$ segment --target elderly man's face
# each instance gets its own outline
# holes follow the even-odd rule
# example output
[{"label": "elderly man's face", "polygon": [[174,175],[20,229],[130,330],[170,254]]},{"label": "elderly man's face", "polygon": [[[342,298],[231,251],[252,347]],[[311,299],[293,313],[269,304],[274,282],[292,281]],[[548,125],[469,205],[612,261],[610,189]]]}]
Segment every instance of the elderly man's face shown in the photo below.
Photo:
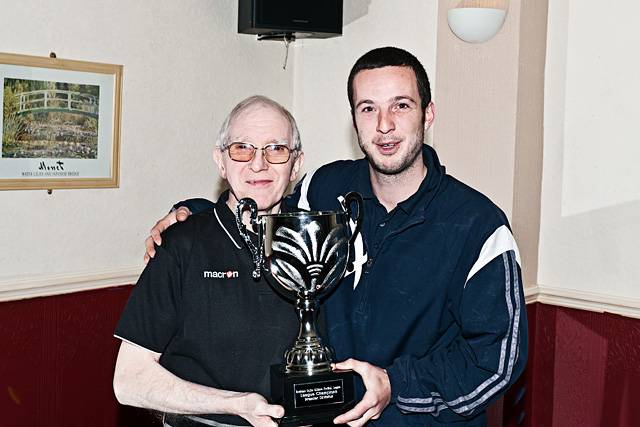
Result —
[{"label": "elderly man's face", "polygon": [[263,213],[273,213],[278,211],[280,202],[289,183],[295,180],[303,161],[303,153],[292,151],[289,159],[286,163],[274,164],[267,162],[264,152],[260,149],[269,144],[285,144],[292,149],[291,128],[288,121],[280,112],[269,106],[258,104],[249,107],[240,113],[232,120],[229,130],[229,144],[236,142],[250,143],[257,148],[252,160],[245,162],[236,161],[230,158],[228,150],[222,151],[218,149],[214,149],[214,158],[217,164],[221,176],[228,181],[231,192],[228,203],[233,210],[238,201],[245,197],[250,197],[256,201],[259,211]]}]

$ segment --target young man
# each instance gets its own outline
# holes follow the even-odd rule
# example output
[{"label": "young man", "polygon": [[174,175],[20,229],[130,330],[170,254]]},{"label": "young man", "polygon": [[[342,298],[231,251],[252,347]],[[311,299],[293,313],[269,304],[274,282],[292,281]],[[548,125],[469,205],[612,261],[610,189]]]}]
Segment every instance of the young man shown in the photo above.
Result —
[{"label": "young man", "polygon": [[241,198],[250,197],[256,201],[260,213],[278,213],[285,189],[296,177],[303,160],[296,122],[286,109],[268,98],[255,96],[242,101],[234,108],[223,125],[214,152],[214,159],[221,176],[228,181],[229,188],[211,208],[172,228],[165,233],[162,247],[157,247],[155,258],[147,265],[132,293],[115,332],[122,341],[114,375],[114,391],[119,401],[124,404],[153,409],[166,413],[164,424],[173,427],[198,425],[229,426],[238,425],[275,426],[273,419],[283,416],[283,407],[269,404],[269,366],[281,362],[284,350],[290,347],[298,329],[298,322],[291,304],[270,288],[264,279],[257,282],[252,278],[253,263],[249,250],[244,246],[235,221],[235,206]]},{"label": "young man", "polygon": [[[500,396],[522,374],[527,358],[527,323],[517,247],[504,214],[486,197],[446,174],[434,150],[423,144],[424,131],[432,125],[435,113],[426,72],[415,56],[401,49],[388,47],[373,50],[362,56],[352,68],[348,82],[348,93],[352,116],[360,146],[366,157],[356,161],[336,161],[307,174],[288,201],[301,209],[330,210],[339,208],[337,197],[348,191],[358,191],[364,198],[363,244],[356,254],[353,274],[347,276],[323,305],[329,343],[335,348],[337,359],[348,359],[335,366],[357,370],[363,379],[362,399],[354,409],[336,418],[334,422],[358,426],[368,423],[375,426],[430,425],[482,426],[486,424],[486,406]],[[168,224],[169,218],[162,219],[151,235],[157,240],[159,231]]]}]

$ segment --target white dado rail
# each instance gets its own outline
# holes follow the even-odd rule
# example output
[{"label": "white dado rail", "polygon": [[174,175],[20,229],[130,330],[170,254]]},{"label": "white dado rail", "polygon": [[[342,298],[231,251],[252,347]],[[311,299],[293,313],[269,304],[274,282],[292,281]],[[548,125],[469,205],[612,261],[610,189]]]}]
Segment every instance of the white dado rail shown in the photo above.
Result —
[{"label": "white dado rail", "polygon": [[[130,284],[136,283],[143,267],[132,267],[127,269],[115,270],[107,270],[99,272],[70,274],[41,277],[5,279],[0,280],[0,302],[38,297],[43,297]],[[536,302],[551,305],[597,312],[606,312],[640,319],[640,299],[628,298],[564,288],[557,288],[537,285],[525,288],[525,297],[527,305]]]},{"label": "white dado rail", "polygon": [[139,276],[142,271],[142,267],[134,267],[125,269],[98,271],[60,275],[54,275],[26,278],[12,278],[0,280],[0,301],[6,301],[63,294],[136,283]]},{"label": "white dado rail", "polygon": [[537,285],[525,289],[525,298],[527,304],[536,302],[551,305],[590,311],[601,313],[605,312],[620,315],[627,317],[640,319],[640,299],[636,298],[630,298],[563,288],[557,288]]}]

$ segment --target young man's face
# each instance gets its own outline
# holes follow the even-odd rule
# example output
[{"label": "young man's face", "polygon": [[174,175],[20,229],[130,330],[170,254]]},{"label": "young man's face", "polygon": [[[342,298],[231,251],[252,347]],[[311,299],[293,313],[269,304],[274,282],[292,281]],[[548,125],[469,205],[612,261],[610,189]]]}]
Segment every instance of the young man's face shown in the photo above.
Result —
[{"label": "young man's face", "polygon": [[217,164],[221,176],[228,181],[230,189],[229,206],[233,209],[239,200],[245,197],[250,197],[256,201],[259,211],[268,213],[277,211],[281,200],[289,183],[295,179],[303,160],[303,153],[292,151],[289,159],[286,163],[274,164],[268,162],[261,148],[269,144],[282,144],[292,148],[292,134],[289,122],[280,112],[271,107],[260,104],[256,104],[249,107],[237,115],[232,121],[229,128],[229,143],[240,142],[251,144],[258,148],[250,161],[241,162],[231,159],[228,150],[222,151],[218,149],[214,149],[214,158]]},{"label": "young man's face", "polygon": [[388,66],[359,72],[353,78],[354,117],[360,147],[367,156],[373,169],[387,175],[399,174],[411,166],[422,161],[421,152],[425,129],[430,125],[433,118],[432,103],[427,108],[423,115],[415,74],[411,68],[402,66]]}]

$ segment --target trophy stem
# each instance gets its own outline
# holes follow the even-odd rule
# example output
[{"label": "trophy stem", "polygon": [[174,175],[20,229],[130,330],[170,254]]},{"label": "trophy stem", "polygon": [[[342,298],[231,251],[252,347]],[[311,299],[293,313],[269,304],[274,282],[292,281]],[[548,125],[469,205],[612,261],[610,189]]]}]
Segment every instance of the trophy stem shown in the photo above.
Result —
[{"label": "trophy stem", "polygon": [[305,295],[305,296],[296,300],[296,309],[300,323],[300,327],[298,336],[293,347],[285,352],[286,364],[286,372],[291,373],[297,373],[310,375],[321,372],[327,372],[331,371],[331,365],[333,358],[333,352],[331,348],[323,345],[322,341],[318,336],[315,323],[316,315],[317,301]]}]

